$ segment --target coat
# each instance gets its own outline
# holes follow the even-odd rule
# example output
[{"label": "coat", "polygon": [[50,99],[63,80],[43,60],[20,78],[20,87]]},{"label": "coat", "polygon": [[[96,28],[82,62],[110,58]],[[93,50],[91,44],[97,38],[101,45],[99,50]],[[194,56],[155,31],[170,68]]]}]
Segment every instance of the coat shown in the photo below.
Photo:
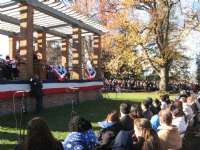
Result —
[{"label": "coat", "polygon": [[122,117],[119,122],[120,122],[121,128],[123,130],[129,131],[133,129],[133,121],[129,115],[126,115]]},{"label": "coat", "polygon": [[174,126],[170,126],[164,125],[157,128],[159,129],[158,134],[160,141],[162,149],[163,150],[176,150],[182,148],[182,140],[179,133],[177,128]]}]

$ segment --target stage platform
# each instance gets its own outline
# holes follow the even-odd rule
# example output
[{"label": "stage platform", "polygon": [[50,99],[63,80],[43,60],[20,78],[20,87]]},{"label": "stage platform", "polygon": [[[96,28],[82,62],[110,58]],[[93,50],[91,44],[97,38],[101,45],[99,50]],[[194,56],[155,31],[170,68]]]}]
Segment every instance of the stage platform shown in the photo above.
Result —
[{"label": "stage platform", "polygon": [[[97,100],[100,96],[100,90],[103,86],[103,82],[102,81],[80,80],[72,80],[68,81],[61,82],[53,81],[44,81],[43,84],[44,99],[43,100],[44,106],[45,108],[64,105],[64,104],[71,103],[73,100],[76,104],[77,103],[88,100]],[[8,114],[13,112],[14,106],[16,110],[16,111],[20,111],[21,104],[23,103],[29,112],[35,109],[35,101],[33,97],[31,97],[30,92],[30,88],[29,81],[0,81],[0,115]],[[24,94],[24,99],[23,97]]]}]

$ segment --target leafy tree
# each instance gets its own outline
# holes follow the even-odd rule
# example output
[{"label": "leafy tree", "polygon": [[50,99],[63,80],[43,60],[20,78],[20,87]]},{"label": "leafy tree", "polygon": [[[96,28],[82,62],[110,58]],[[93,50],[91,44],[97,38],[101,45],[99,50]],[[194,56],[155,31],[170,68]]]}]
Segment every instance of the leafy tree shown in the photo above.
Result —
[{"label": "leafy tree", "polygon": [[171,0],[143,0],[139,1],[135,0],[124,0],[123,2],[127,9],[131,10],[133,13],[139,10],[146,14],[149,20],[144,22],[134,16],[131,17],[139,24],[138,31],[138,38],[136,46],[142,51],[143,59],[149,63],[154,69],[160,77],[160,82],[159,87],[161,91],[166,91],[169,80],[169,74],[173,64],[176,64],[181,61],[184,57],[183,53],[184,49],[181,42],[185,39],[185,35],[189,32],[185,30],[185,26],[182,27],[177,24],[177,20],[174,16],[175,11],[179,4],[179,1]]},{"label": "leafy tree", "polygon": [[200,85],[200,53],[199,53],[196,58],[197,69],[196,74],[197,74],[196,79],[199,85]]}]

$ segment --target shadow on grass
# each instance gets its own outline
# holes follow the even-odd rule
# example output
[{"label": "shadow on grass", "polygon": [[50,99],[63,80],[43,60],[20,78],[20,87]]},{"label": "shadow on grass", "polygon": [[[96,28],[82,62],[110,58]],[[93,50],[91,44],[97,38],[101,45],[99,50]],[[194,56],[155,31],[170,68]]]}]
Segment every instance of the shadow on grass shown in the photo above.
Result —
[{"label": "shadow on grass", "polygon": [[[119,100],[115,101],[111,100],[102,100],[100,101],[90,101],[84,102],[78,105],[74,106],[74,111],[78,114],[84,117],[94,123],[105,119],[107,114],[113,110],[118,110],[120,104],[125,101],[121,101]],[[72,111],[72,106],[68,104],[69,105],[65,105],[44,110],[45,111],[38,115],[36,115],[31,112],[23,115],[24,119],[24,121],[23,125],[26,126],[27,122],[32,118],[36,116],[41,116],[45,118],[49,126],[52,131],[58,131],[60,132],[67,131],[68,125],[68,123],[71,117]],[[2,127],[11,128],[15,128],[15,119],[13,115],[10,115],[6,116],[0,117],[0,126]],[[135,103],[132,101],[126,101],[127,102],[131,104]]]},{"label": "shadow on grass", "polygon": [[15,146],[15,144],[0,144],[0,150],[14,150]]},{"label": "shadow on grass", "polygon": [[18,137],[18,134],[14,133],[4,132],[0,131],[0,140],[7,140],[12,141],[16,141]]}]

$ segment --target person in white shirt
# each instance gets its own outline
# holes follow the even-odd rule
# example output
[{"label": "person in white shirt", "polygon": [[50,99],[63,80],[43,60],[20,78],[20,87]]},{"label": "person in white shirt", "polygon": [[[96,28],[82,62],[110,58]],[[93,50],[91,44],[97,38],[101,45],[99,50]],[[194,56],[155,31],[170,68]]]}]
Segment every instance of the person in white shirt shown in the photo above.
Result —
[{"label": "person in white shirt", "polygon": [[182,137],[184,136],[188,126],[188,123],[184,115],[184,112],[179,108],[175,108],[172,112],[173,119],[172,120],[172,125],[176,126],[177,127],[179,132]]},{"label": "person in white shirt", "polygon": [[193,122],[194,114],[191,106],[187,103],[187,99],[185,97],[181,97],[180,100],[182,103],[183,111],[186,117],[190,127],[191,125],[192,127]]}]

